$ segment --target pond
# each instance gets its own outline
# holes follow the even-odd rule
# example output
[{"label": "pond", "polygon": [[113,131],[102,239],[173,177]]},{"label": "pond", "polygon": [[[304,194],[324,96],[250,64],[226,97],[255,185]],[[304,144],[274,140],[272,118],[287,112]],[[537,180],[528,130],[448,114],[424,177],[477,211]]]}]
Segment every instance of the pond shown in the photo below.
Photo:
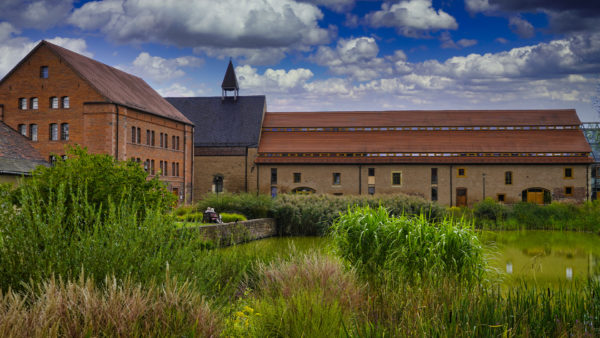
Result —
[{"label": "pond", "polygon": [[[557,284],[563,282],[569,282],[577,279],[584,280],[590,276],[600,279],[600,236],[591,233],[548,231],[488,231],[478,233],[486,249],[486,255],[491,266],[498,270],[507,284],[523,279],[541,284]],[[222,250],[236,250],[242,253],[267,259],[305,253],[315,250],[328,254],[332,249],[331,242],[328,238],[314,237],[274,237],[226,248]]]},{"label": "pond", "polygon": [[505,278],[507,283],[521,279],[532,281],[542,284],[554,284],[572,281],[576,279],[584,280],[591,276],[595,278],[600,278],[600,236],[590,233],[550,231],[497,231],[480,233],[480,237],[488,251],[490,264],[498,269]]}]

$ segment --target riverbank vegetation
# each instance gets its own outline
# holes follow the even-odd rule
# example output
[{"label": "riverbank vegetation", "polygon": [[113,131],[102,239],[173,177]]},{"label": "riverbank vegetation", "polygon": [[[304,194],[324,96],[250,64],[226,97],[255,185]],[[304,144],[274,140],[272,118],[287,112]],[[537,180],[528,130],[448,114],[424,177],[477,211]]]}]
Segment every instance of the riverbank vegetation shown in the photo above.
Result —
[{"label": "riverbank vegetation", "polygon": [[[280,199],[256,198],[244,211],[231,204],[219,211],[237,212],[253,218],[272,213],[282,220],[296,220],[293,226],[283,229],[281,233],[324,233],[332,244],[305,248],[294,246],[263,250],[247,247],[213,248],[192,232],[177,230],[175,213],[165,212],[171,203],[170,194],[159,181],[147,185],[145,180],[124,180],[108,189],[101,199],[91,198],[85,163],[101,160],[81,152],[69,156],[69,160],[36,174],[16,191],[0,190],[0,336],[56,337],[61,336],[182,336],[224,337],[305,336],[334,337],[439,336],[596,336],[600,334],[600,287],[597,280],[576,281],[550,289],[524,284],[505,289],[501,288],[497,276],[488,266],[471,221],[444,219],[445,209],[412,197],[389,197],[386,203],[377,203],[377,198],[298,197],[286,195]],[[141,167],[113,161],[105,164],[105,170],[124,170],[143,175]],[[65,180],[53,179],[53,174],[64,172],[62,165],[81,169],[80,177]],[[321,238],[304,240],[309,243],[323,243]]]}]

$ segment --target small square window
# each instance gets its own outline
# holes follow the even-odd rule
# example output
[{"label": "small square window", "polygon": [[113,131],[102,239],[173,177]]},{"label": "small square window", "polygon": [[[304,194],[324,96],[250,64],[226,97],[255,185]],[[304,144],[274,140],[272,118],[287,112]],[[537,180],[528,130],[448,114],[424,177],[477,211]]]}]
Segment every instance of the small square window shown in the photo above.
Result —
[{"label": "small square window", "polygon": [[573,187],[565,187],[564,192],[566,196],[572,196],[573,194]]},{"label": "small square window", "polygon": [[335,185],[340,185],[341,183],[341,173],[333,173],[333,180],[332,184]]},{"label": "small square window", "polygon": [[466,169],[464,168],[457,168],[457,176],[460,177],[466,177]]},{"label": "small square window", "polygon": [[300,183],[301,181],[301,173],[293,173],[293,182],[296,183]]},{"label": "small square window", "polygon": [[500,202],[505,202],[505,194],[498,194],[497,197],[497,201]]},{"label": "small square window", "polygon": [[49,73],[48,70],[48,66],[41,66],[40,69],[40,78],[48,78]]},{"label": "small square window", "polygon": [[375,191],[375,187],[373,186],[369,186],[368,189],[368,194],[370,195],[374,195]]},{"label": "small square window", "polygon": [[402,182],[402,176],[401,172],[392,172],[392,185],[395,186],[401,186]]},{"label": "small square window", "polygon": [[573,178],[573,173],[572,168],[564,168],[564,178]]},{"label": "small square window", "polygon": [[368,176],[371,177],[375,176],[375,168],[368,168]]}]

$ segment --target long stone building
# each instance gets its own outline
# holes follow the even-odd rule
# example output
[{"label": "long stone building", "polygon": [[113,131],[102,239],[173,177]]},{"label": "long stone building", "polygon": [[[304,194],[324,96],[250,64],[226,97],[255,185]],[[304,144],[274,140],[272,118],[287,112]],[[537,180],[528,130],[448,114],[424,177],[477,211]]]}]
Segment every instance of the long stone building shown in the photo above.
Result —
[{"label": "long stone building", "polygon": [[120,160],[134,160],[144,166],[151,177],[159,175],[173,193],[178,195],[182,201],[192,202],[192,172],[193,123],[171,105],[140,78],[43,40],[0,81],[0,120],[30,140],[30,144],[49,162],[56,160],[56,156],[65,156],[65,145],[78,144],[87,147],[90,152],[109,154]]}]

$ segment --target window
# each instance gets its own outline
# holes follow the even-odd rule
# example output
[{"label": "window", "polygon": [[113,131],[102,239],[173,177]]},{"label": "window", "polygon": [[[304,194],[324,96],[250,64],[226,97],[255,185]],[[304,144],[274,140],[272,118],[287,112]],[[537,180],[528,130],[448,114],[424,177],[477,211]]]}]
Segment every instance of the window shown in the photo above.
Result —
[{"label": "window", "polygon": [[392,172],[392,186],[401,186],[402,182],[402,173],[400,172]]},{"label": "window", "polygon": [[431,190],[431,201],[438,201],[438,188],[436,187],[432,187]]},{"label": "window", "polygon": [[275,168],[271,168],[271,184],[277,184],[277,169]]},{"label": "window", "polygon": [[564,168],[564,178],[573,178],[573,173],[572,168]]},{"label": "window", "polygon": [[176,163],[174,162],[172,162],[171,167],[171,171],[173,176],[177,176],[176,173]]},{"label": "window", "polygon": [[374,195],[375,191],[375,187],[373,186],[369,186],[368,189],[368,194],[370,195]]},{"label": "window", "polygon": [[155,160],[151,160],[150,163],[151,176],[152,175],[156,174],[155,173]]},{"label": "window", "polygon": [[[431,184],[438,184],[438,168],[431,168]],[[437,196],[437,192],[436,190],[436,194]],[[433,197],[433,194],[432,195]]]},{"label": "window", "polygon": [[25,98],[19,98],[19,109],[24,110],[28,109],[27,108],[27,99]]},{"label": "window", "polygon": [[164,164],[162,160],[159,163],[159,170],[160,174],[164,174],[164,169],[163,164]]},{"label": "window", "polygon": [[48,70],[48,66],[41,66],[40,69],[40,78],[48,78],[49,73]]},{"label": "window", "polygon": [[457,177],[466,177],[466,169],[464,168],[457,168]]},{"label": "window", "polygon": [[68,96],[65,96],[61,98],[61,104],[62,108],[70,108],[70,100]]},{"label": "window", "polygon": [[66,161],[68,157],[66,156],[68,155],[62,155],[61,158],[63,161]]},{"label": "window", "polygon": [[332,184],[335,185],[340,185],[341,183],[341,173],[333,173],[333,180]]},{"label": "window", "polygon": [[19,124],[18,126],[18,130],[21,135],[26,136],[27,136],[27,126],[24,124]]},{"label": "window", "polygon": [[505,185],[512,185],[512,173],[511,171],[507,171],[506,173],[505,171]]},{"label": "window", "polygon": [[176,149],[176,137],[174,136],[172,136],[172,140],[171,145],[173,150]]},{"label": "window", "polygon": [[54,165],[56,162],[56,156],[54,155],[50,155],[49,157],[49,161],[51,165]]},{"label": "window", "polygon": [[164,148],[168,148],[168,134],[165,133],[164,142]]},{"label": "window", "polygon": [[50,108],[54,109],[58,109],[58,98],[56,97],[51,97],[50,100]]},{"label": "window", "polygon": [[498,194],[497,197],[497,201],[500,202],[505,202],[505,194]]},{"label": "window", "polygon": [[177,136],[176,140],[177,146],[176,144],[176,149],[179,150],[180,148],[180,138],[181,137]]},{"label": "window", "polygon": [[30,139],[33,141],[38,141],[38,128],[37,124],[30,124],[29,128],[30,134]]},{"label": "window", "polygon": [[154,146],[155,146],[155,131],[151,131],[151,145]]},{"label": "window", "polygon": [[69,140],[69,124],[67,123],[62,123],[61,126],[61,140]]},{"label": "window", "polygon": [[179,176],[179,171],[180,173],[179,168],[179,163],[177,163],[176,168],[176,176]]},{"label": "window", "polygon": [[137,142],[135,143],[140,144],[141,144],[141,128],[138,127],[137,130],[136,140]]},{"label": "window", "polygon": [[149,172],[150,168],[150,160],[148,159],[146,159],[144,163],[144,170],[147,172]]},{"label": "window", "polygon": [[371,177],[375,176],[375,168],[368,168],[368,176]]},{"label": "window", "polygon": [[164,163],[164,173],[163,171],[164,176],[168,176],[168,163],[166,160]]},{"label": "window", "polygon": [[57,140],[58,140],[58,125],[55,123],[53,123],[49,125],[49,139],[54,141]]},{"label": "window", "polygon": [[162,133],[160,133],[160,142],[159,144],[162,149],[164,142],[163,144],[164,134]]},{"label": "window", "polygon": [[136,127],[131,127],[131,142],[134,143],[136,142]]},{"label": "window", "polygon": [[33,109],[37,110],[38,108],[38,98],[35,97],[30,99],[30,103],[31,109]]},{"label": "window", "polygon": [[573,194],[573,187],[568,186],[570,187],[564,187],[564,192],[565,196],[572,196]]},{"label": "window", "polygon": [[300,183],[301,181],[301,173],[293,173],[293,182],[296,183]]}]

